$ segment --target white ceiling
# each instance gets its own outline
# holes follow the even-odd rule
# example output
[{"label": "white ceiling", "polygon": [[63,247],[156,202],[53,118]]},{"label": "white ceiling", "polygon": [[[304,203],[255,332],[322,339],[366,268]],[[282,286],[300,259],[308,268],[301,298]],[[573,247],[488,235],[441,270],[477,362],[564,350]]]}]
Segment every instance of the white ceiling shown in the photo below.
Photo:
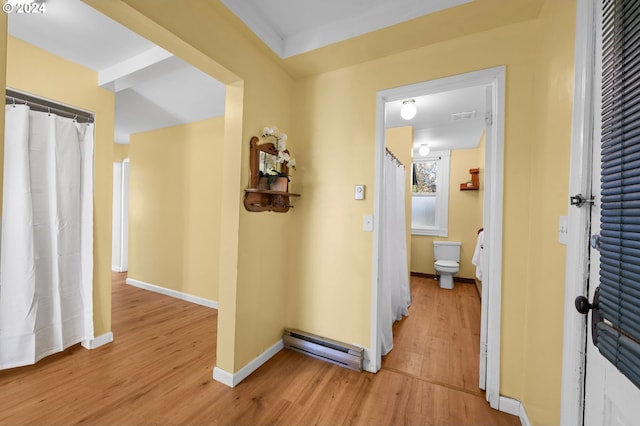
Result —
[{"label": "white ceiling", "polygon": [[[46,0],[46,14],[9,14],[9,33],[15,37],[98,72],[99,85],[116,93],[115,142],[128,143],[130,134],[224,115],[224,85],[105,16],[79,0]],[[236,14],[277,54],[285,58],[444,9],[468,3],[473,0],[327,0],[220,0]],[[387,127],[414,125],[417,146],[428,140],[433,149],[447,149],[468,148],[478,141],[484,125],[484,87],[415,97],[418,114],[413,120],[405,121],[398,116],[402,100],[387,104]],[[475,110],[475,118],[452,123],[451,114]]]},{"label": "white ceiling", "polygon": [[354,37],[452,7],[471,2],[472,0],[341,0],[220,0],[237,16],[281,58],[287,58]]},{"label": "white ceiling", "polygon": [[42,14],[9,14],[9,34],[45,50],[98,72],[98,82],[103,88],[116,92],[115,129],[114,140],[119,143],[129,143],[129,134],[171,126],[224,115],[225,86],[221,83],[110,19],[78,0],[46,0],[46,12]]},{"label": "white ceiling", "polygon": [[414,152],[418,149],[420,145],[427,144],[431,150],[468,149],[477,147],[485,127],[486,97],[486,85],[467,88],[414,97],[417,112],[415,117],[410,120],[403,120],[400,115],[400,110],[405,99],[386,103],[386,127],[401,127],[410,125],[414,127]]},{"label": "white ceiling", "polygon": [[[220,0],[278,55],[284,59],[357,36],[442,10],[468,3],[473,0],[330,0]],[[414,97],[418,113],[411,121],[404,121],[399,114],[402,101],[391,102],[386,105],[386,127],[398,127],[410,125],[414,127],[414,151],[426,142],[432,150],[463,149],[476,147],[484,130],[485,98],[485,86]],[[451,115],[462,112],[475,112],[471,119],[453,121]]]}]

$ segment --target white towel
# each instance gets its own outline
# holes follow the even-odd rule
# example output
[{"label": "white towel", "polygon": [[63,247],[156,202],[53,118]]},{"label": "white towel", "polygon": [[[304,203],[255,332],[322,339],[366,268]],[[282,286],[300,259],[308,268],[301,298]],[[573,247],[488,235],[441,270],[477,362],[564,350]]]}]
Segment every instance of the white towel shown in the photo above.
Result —
[{"label": "white towel", "polygon": [[472,260],[472,264],[476,266],[476,277],[482,282],[482,263],[483,251],[484,229],[478,233],[477,242]]}]

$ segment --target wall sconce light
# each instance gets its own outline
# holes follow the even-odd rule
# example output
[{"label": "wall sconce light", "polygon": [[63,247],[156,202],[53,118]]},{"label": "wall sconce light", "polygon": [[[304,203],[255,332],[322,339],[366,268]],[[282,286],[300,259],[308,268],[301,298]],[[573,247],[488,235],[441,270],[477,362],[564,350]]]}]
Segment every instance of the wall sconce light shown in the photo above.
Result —
[{"label": "wall sconce light", "polygon": [[427,144],[422,144],[419,149],[419,152],[420,156],[426,156],[430,153],[430,149]]},{"label": "wall sconce light", "polygon": [[410,100],[403,101],[403,105],[402,105],[400,113],[401,117],[405,120],[410,120],[416,116],[417,110],[415,105],[415,101],[414,99],[410,99]]}]

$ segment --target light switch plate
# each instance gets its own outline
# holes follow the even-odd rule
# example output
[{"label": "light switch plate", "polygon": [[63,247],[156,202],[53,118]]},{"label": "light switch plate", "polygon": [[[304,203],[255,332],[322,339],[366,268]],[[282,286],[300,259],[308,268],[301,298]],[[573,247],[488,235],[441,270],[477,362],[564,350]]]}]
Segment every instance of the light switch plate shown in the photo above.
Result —
[{"label": "light switch plate", "polygon": [[358,184],[360,185],[355,185],[355,193],[354,195],[356,200],[363,200],[364,198],[365,189],[365,185],[362,185]]},{"label": "light switch plate", "polygon": [[364,215],[363,218],[363,231],[372,232],[373,230],[373,216],[371,215]]}]

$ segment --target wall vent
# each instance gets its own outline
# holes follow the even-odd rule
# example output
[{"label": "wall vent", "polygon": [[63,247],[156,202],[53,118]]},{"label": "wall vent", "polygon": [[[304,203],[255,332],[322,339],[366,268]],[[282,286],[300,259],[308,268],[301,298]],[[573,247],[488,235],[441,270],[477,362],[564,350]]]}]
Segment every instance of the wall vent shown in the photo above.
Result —
[{"label": "wall vent", "polygon": [[476,113],[475,109],[474,111],[470,111],[455,113],[451,114],[451,121],[454,122],[463,120],[467,120],[475,118],[476,114]]},{"label": "wall vent", "polygon": [[298,330],[294,329],[285,329],[283,339],[285,347],[318,359],[323,360],[341,366],[357,371],[362,371],[363,361],[364,349],[354,345],[346,344]]}]

